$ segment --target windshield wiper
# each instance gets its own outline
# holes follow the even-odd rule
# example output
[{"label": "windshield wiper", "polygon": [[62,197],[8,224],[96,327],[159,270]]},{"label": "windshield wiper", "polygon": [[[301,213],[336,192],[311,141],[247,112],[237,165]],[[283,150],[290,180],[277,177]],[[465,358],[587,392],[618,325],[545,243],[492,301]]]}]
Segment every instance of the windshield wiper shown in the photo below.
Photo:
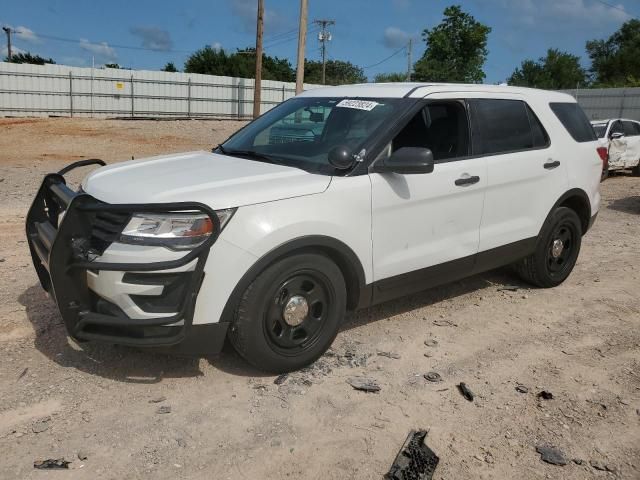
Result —
[{"label": "windshield wiper", "polygon": [[238,156],[245,157],[256,160],[265,161],[269,163],[276,163],[273,157],[253,150],[233,150],[223,149],[219,147],[222,153],[227,155],[234,156]]}]

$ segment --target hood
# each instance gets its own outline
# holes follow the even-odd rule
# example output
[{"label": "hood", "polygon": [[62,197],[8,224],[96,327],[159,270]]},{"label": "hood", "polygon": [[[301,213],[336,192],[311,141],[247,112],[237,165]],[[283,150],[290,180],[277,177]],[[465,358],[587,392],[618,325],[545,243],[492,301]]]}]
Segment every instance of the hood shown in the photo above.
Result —
[{"label": "hood", "polygon": [[158,203],[192,201],[203,203],[215,209],[229,208],[319,193],[326,190],[331,180],[330,176],[312,174],[300,169],[206,152],[198,151],[122,162],[97,169],[86,177],[82,184],[83,190],[101,201],[117,204],[128,203]]}]

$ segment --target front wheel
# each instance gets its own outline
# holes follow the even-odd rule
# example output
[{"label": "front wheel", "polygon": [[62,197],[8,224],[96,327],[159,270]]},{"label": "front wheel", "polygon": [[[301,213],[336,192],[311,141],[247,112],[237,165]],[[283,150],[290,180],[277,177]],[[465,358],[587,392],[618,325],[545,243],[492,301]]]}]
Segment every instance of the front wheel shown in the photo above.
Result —
[{"label": "front wheel", "polygon": [[230,329],[229,338],[236,351],[251,364],[260,369],[277,373],[295,370],[312,363],[324,353],[334,340],[346,311],[346,287],[342,273],[335,263],[321,253],[300,253],[280,260],[268,267],[251,283],[242,296],[236,311],[235,320]]},{"label": "front wheel", "polygon": [[580,219],[574,210],[564,207],[559,207],[548,217],[538,237],[535,252],[522,260],[515,265],[517,273],[526,281],[540,287],[547,288],[559,285],[568,277],[576,263],[581,246],[582,230]]}]

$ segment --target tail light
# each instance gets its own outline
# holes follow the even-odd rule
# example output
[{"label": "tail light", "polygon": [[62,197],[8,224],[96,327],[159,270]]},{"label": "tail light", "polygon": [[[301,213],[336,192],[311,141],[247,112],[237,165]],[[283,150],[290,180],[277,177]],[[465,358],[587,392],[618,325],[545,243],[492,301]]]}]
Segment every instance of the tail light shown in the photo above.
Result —
[{"label": "tail light", "polygon": [[602,146],[601,147],[597,147],[597,152],[599,155],[602,161],[603,165],[603,169],[608,169],[608,163],[609,157],[608,150],[606,147]]}]

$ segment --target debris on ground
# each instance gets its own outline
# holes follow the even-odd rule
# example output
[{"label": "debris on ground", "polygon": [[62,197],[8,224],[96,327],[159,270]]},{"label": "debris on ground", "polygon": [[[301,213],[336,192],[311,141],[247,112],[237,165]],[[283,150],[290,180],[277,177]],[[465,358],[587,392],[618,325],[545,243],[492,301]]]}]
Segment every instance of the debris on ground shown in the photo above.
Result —
[{"label": "debris on ground", "polygon": [[160,403],[165,401],[166,399],[166,397],[164,396],[158,396],[160,397],[156,397],[149,400],[149,403]]},{"label": "debris on ground", "polygon": [[288,373],[284,373],[275,378],[273,383],[277,385],[281,385],[282,384],[286,381],[289,376],[289,374]]},{"label": "debris on ground", "polygon": [[450,326],[457,327],[458,325],[450,320],[442,319],[437,319],[433,321],[433,324],[437,326],[444,326],[442,327]]},{"label": "debris on ground", "polygon": [[398,453],[388,473],[384,475],[385,480],[406,480],[410,479],[421,480],[431,480],[438,464],[439,458],[425,443],[425,439],[427,435],[427,431],[423,430],[411,430],[402,447]]},{"label": "debris on ground", "polygon": [[583,465],[584,461],[582,459],[578,458],[574,458],[573,460],[572,458],[572,462],[576,464],[577,465]]},{"label": "debris on ground", "polygon": [[48,430],[51,417],[45,417],[35,422],[32,427],[32,431],[35,433],[41,433],[47,430]]},{"label": "debris on ground", "polygon": [[72,462],[67,461],[63,459],[48,459],[44,460],[38,460],[34,461],[34,468],[39,469],[69,469],[68,465]]},{"label": "debris on ground", "polygon": [[400,355],[394,352],[379,351],[376,355],[386,357],[392,359],[400,359],[401,357]]},{"label": "debris on ground", "polygon": [[158,414],[167,414],[171,413],[171,406],[167,405],[165,405],[159,407],[156,412]]},{"label": "debris on ground", "polygon": [[[23,378],[27,373],[29,369],[27,366],[18,377],[17,379],[19,380]],[[0,259],[0,264],[3,260],[4,259]]]},{"label": "debris on ground", "polygon": [[613,473],[617,472],[615,468],[601,462],[595,460],[591,460],[590,462],[590,466],[594,469],[600,471],[604,471],[612,473]]},{"label": "debris on ground", "polygon": [[457,386],[460,392],[464,397],[466,399],[469,401],[473,401],[474,399],[474,395],[473,393],[467,386],[464,382],[460,382]]},{"label": "debris on ground", "polygon": [[442,381],[442,378],[440,374],[436,372],[430,371],[432,372],[428,372],[423,375],[426,380],[430,382],[436,383]]},{"label": "debris on ground", "polygon": [[521,287],[516,285],[506,285],[497,289],[497,291],[508,291],[515,292],[521,289]]},{"label": "debris on ground", "polygon": [[541,460],[547,463],[555,465],[563,466],[567,464],[568,462],[564,454],[561,450],[556,447],[551,446],[547,445],[540,445],[536,447],[536,451],[541,455]]},{"label": "debris on ground", "polygon": [[78,459],[82,461],[87,460],[88,456],[87,452],[83,450],[79,450],[77,454]]},{"label": "debris on ground", "polygon": [[515,388],[517,392],[525,394],[529,392],[529,391],[528,387],[524,386],[525,385],[518,384]]},{"label": "debris on ground", "polygon": [[424,345],[430,347],[434,347],[438,345],[438,341],[434,339],[429,339],[424,341]]},{"label": "debris on ground", "polygon": [[372,393],[376,393],[381,390],[380,386],[376,382],[376,381],[367,377],[352,377],[347,379],[347,383],[351,385],[354,389],[358,390]]},{"label": "debris on ground", "polygon": [[550,400],[554,398],[552,393],[548,391],[544,390],[542,391],[540,391],[537,395],[537,397],[542,399],[545,400]]}]

